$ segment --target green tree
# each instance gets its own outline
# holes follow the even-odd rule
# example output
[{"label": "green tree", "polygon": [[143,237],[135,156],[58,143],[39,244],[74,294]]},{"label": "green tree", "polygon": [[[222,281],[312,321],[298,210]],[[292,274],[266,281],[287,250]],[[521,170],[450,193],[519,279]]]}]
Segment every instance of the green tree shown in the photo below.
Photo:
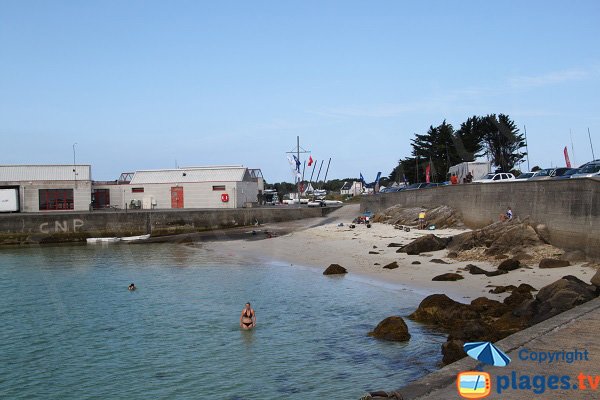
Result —
[{"label": "green tree", "polygon": [[492,114],[484,117],[483,121],[484,127],[483,140],[486,152],[494,164],[503,171],[507,172],[512,170],[516,164],[526,156],[526,152],[521,151],[525,146],[525,139],[523,135],[519,133],[519,130],[514,122],[510,119],[508,115],[500,114],[498,116]]}]

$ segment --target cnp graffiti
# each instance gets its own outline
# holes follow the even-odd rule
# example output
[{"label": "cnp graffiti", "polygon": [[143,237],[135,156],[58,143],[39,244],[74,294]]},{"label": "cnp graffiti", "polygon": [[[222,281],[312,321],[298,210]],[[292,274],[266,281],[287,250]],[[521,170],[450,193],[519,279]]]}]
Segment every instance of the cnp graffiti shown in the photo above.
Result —
[{"label": "cnp graffiti", "polygon": [[55,233],[68,233],[72,232],[74,233],[84,226],[84,221],[80,219],[74,219],[70,220],[61,220],[63,221],[55,220],[53,223],[49,222],[45,222],[39,225],[39,232],[46,234]]}]

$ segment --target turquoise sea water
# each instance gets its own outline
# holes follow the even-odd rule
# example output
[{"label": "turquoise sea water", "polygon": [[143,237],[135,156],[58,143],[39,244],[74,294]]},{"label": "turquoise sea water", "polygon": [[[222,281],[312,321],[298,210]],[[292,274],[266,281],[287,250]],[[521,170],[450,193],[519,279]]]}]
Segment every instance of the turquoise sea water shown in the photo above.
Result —
[{"label": "turquoise sea water", "polygon": [[[324,277],[320,271],[286,265],[249,265],[225,256],[218,259],[200,248],[191,245],[151,244],[145,245],[78,246],[0,249],[0,399],[186,399],[190,398],[233,399],[357,399],[368,390],[396,388],[436,368],[444,337],[408,321],[413,337],[408,344],[381,342],[365,334],[388,315],[408,315],[423,297],[396,287],[382,287],[349,277]],[[257,313],[257,329],[248,332],[239,330],[238,319],[245,301],[251,301]],[[130,293],[126,286],[134,281],[139,289]]]}]

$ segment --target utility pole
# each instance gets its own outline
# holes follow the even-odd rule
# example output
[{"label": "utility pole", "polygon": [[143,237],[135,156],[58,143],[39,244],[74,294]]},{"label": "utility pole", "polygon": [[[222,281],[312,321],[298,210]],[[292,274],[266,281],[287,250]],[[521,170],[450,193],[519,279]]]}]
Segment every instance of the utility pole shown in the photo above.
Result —
[{"label": "utility pole", "polygon": [[73,150],[73,169],[74,175],[75,187],[77,187],[77,181],[76,162],[76,153],[75,146],[79,143],[75,142],[72,146]]},{"label": "utility pole", "polygon": [[530,157],[528,147],[528,143],[526,127],[524,124],[524,132],[526,145],[527,157],[528,173],[530,170]]},{"label": "utility pole", "polygon": [[590,143],[590,145],[592,153],[592,159],[595,160],[595,156],[592,142],[591,137],[590,130],[588,126],[588,135]]},{"label": "utility pole", "polygon": [[572,131],[570,128],[570,136],[571,146],[573,162],[572,164],[575,165],[577,165],[574,151],[573,139],[572,135]]},{"label": "utility pole", "polygon": [[295,163],[295,171],[296,171],[295,175],[296,179],[295,178],[296,183],[298,200],[298,204],[300,204],[300,181],[301,177],[299,175],[299,170],[300,154],[306,154],[311,152],[300,147],[300,140],[298,135],[297,138],[297,143],[295,148],[288,152],[285,153],[290,154],[294,154],[296,158]]}]

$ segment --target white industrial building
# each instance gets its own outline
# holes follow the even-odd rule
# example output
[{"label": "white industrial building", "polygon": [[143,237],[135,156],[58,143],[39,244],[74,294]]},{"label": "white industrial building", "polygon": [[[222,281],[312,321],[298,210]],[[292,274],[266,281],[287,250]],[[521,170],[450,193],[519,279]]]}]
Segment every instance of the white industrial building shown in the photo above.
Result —
[{"label": "white industrial building", "polygon": [[80,211],[89,210],[91,199],[91,165],[0,165],[0,212],[39,212],[62,211]]},{"label": "white industrial building", "polygon": [[260,169],[250,169],[241,165],[197,167],[155,170],[144,170],[122,174],[120,180],[107,182],[91,181],[91,166],[84,165],[0,165],[0,212],[29,212],[86,211],[92,209],[132,209],[225,208],[249,207],[257,204],[259,195],[264,189],[264,181]]},{"label": "white industrial building", "polygon": [[258,194],[264,190],[264,182],[261,171],[257,169],[252,169],[239,165],[232,166],[215,166],[152,170],[142,170],[131,173],[122,174],[118,182],[93,182],[93,195],[96,208],[109,207],[123,209],[163,209],[194,208],[232,208],[249,207],[258,202]]}]

